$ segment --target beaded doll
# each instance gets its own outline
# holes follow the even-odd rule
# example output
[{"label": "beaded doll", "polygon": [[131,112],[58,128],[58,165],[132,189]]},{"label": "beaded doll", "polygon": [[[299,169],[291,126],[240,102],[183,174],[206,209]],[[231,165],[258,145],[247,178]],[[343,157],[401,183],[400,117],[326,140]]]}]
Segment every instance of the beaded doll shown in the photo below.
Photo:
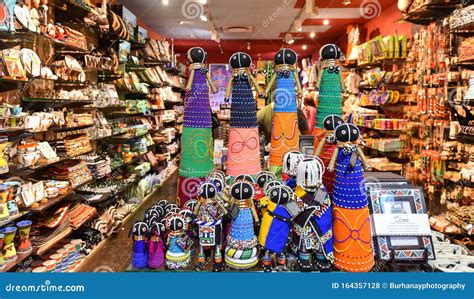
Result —
[{"label": "beaded doll", "polygon": [[339,269],[351,272],[366,272],[371,270],[374,264],[374,255],[372,247],[371,230],[369,219],[369,214],[368,203],[364,181],[362,168],[369,171],[371,168],[357,143],[360,137],[359,129],[354,124],[342,124],[337,127],[335,133],[337,141],[337,146],[328,167],[328,171],[334,171],[335,166],[335,175],[333,199],[334,206],[333,211],[333,222],[335,266]]},{"label": "beaded doll", "polygon": [[325,44],[320,50],[321,67],[318,76],[317,86],[319,89],[319,93],[316,117],[316,128],[322,130],[324,127],[324,119],[329,115],[342,115],[342,95],[344,86],[342,79],[342,73],[340,72],[339,61],[342,57],[342,53],[339,47],[334,44]]},{"label": "beaded doll", "polygon": [[297,150],[293,150],[288,152],[284,154],[283,160],[282,179],[288,187],[289,186],[293,191],[296,186],[296,181],[297,167],[298,163],[304,159],[304,154],[300,152],[302,151]]},{"label": "beaded doll", "polygon": [[[324,123],[325,135],[324,139],[319,142],[316,149],[315,156],[320,157],[326,167],[328,166],[335,148],[336,148],[335,128],[339,125],[343,124],[344,120],[340,116],[334,115],[329,115],[324,118]],[[326,171],[323,175],[323,184],[331,197],[333,193],[334,173]]]},{"label": "beaded doll", "polygon": [[132,263],[132,267],[136,269],[142,269],[148,266],[147,257],[148,259],[146,244],[149,233],[149,227],[145,222],[139,221],[135,222],[131,229],[130,234],[133,240],[133,250]]},{"label": "beaded doll", "polygon": [[275,175],[271,172],[266,171],[262,171],[257,174],[256,178],[255,193],[255,203],[258,210],[259,211],[261,211],[263,203],[266,207],[266,201],[261,199],[265,198],[265,196],[264,187],[267,182],[276,179]]},{"label": "beaded doll", "polygon": [[263,249],[262,265],[265,272],[272,272],[272,254],[276,255],[277,265],[277,270],[286,270],[286,250],[289,240],[293,217],[287,209],[286,204],[293,202],[293,192],[288,186],[276,185],[268,190],[269,195],[269,199],[266,211],[263,215],[258,238],[259,242]]},{"label": "beaded doll", "polygon": [[231,203],[232,208],[231,213],[232,221],[229,235],[227,236],[225,252],[225,262],[229,267],[237,269],[248,269],[254,267],[258,262],[257,238],[254,229],[254,222],[258,223],[259,219],[253,202],[254,192],[253,184],[245,181],[235,181],[230,188]]},{"label": "beaded doll", "polygon": [[190,249],[192,245],[191,241],[185,232],[187,229],[187,225],[186,220],[184,216],[178,213],[170,213],[166,218],[166,228],[169,232],[167,240],[167,249],[165,257],[166,257],[166,265],[168,269],[178,270],[186,268],[189,264],[190,260]]},{"label": "beaded doll", "polygon": [[305,159],[299,163],[297,171],[297,186],[295,192],[298,204],[303,208],[303,212],[295,219],[295,237],[294,250],[298,252],[300,267],[302,271],[312,271],[312,265],[310,256],[313,251],[315,254],[314,263],[320,271],[330,271],[334,259],[333,248],[332,215],[332,207],[330,198],[322,182],[322,178],[324,171],[324,166],[322,161],[316,157]]},{"label": "beaded doll", "polygon": [[[194,244],[197,239],[198,234],[196,226],[194,224],[196,217],[193,210],[191,210],[183,208],[183,209],[178,212],[180,214],[184,216],[186,221],[187,226],[187,230],[185,232],[186,234],[189,238]],[[195,248],[191,246],[190,250],[191,256],[194,256],[195,252]]]},{"label": "beaded doll", "polygon": [[185,202],[193,197],[192,189],[210,173],[214,169],[213,160],[213,148],[212,131],[211,110],[209,96],[209,87],[214,94],[217,90],[212,83],[206,64],[207,54],[201,47],[195,47],[188,50],[187,55],[187,59],[190,65],[190,74],[186,89],[184,116],[184,123],[182,135],[182,143],[178,185],[178,205],[183,206]]},{"label": "beaded doll", "polygon": [[273,187],[279,185],[283,185],[285,184],[281,181],[274,179],[270,179],[272,180],[267,181],[264,186],[263,189],[264,197],[263,197],[259,200],[259,204],[260,214],[263,215],[266,211],[267,206],[269,199],[269,190]]},{"label": "beaded doll", "polygon": [[210,182],[205,182],[201,184],[200,189],[199,201],[194,211],[197,216],[195,222],[199,228],[199,253],[196,265],[196,270],[202,270],[205,266],[205,258],[204,247],[212,247],[214,250],[214,258],[213,271],[218,272],[222,271],[222,256],[221,249],[223,236],[222,217],[228,213],[223,203],[218,199],[216,186]]},{"label": "beaded doll", "polygon": [[162,233],[164,232],[165,228],[164,224],[156,220],[157,221],[153,221],[149,227],[150,229],[150,240],[148,243],[148,267],[154,269],[160,268],[164,266],[165,262],[164,251],[164,244],[161,238]]},{"label": "beaded doll", "polygon": [[257,119],[256,104],[252,89],[252,84],[261,98],[263,94],[258,84],[250,71],[252,60],[249,54],[242,52],[238,52],[233,54],[229,60],[229,63],[233,70],[233,74],[228,83],[226,93],[226,101],[228,101],[232,92],[231,112],[229,138],[227,165],[227,174],[234,177],[244,173],[250,175],[255,175],[261,170],[259,137]]},{"label": "beaded doll", "polygon": [[293,149],[298,149],[299,135],[296,98],[296,93],[301,94],[301,86],[296,69],[297,53],[290,49],[282,48],[276,55],[274,59],[275,69],[275,73],[267,87],[266,92],[268,95],[276,80],[274,99],[274,111],[272,123],[271,149],[270,152],[270,171],[277,173],[281,170],[282,163],[282,159],[285,153]]}]

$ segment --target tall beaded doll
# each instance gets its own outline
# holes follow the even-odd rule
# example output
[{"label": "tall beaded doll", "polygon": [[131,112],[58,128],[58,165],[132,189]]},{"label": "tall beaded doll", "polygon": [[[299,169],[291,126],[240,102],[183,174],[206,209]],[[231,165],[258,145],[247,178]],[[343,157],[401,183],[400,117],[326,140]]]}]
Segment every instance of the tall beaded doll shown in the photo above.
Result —
[{"label": "tall beaded doll", "polygon": [[227,237],[227,244],[225,250],[225,262],[229,267],[237,269],[248,269],[254,267],[258,262],[257,238],[254,229],[254,224],[259,222],[258,216],[253,202],[254,194],[253,184],[245,181],[237,181],[232,184],[230,189],[231,203],[232,208],[231,213],[232,221],[229,234]]},{"label": "tall beaded doll", "polygon": [[185,232],[187,229],[187,225],[186,220],[184,216],[178,213],[171,213],[165,218],[166,224],[166,229],[169,230],[167,241],[167,250],[165,255],[166,261],[166,267],[169,269],[177,270],[186,268],[190,262],[190,248],[193,245],[189,243],[189,239]]},{"label": "tall beaded doll", "polygon": [[256,103],[252,90],[252,84],[261,98],[263,94],[258,84],[250,71],[252,60],[249,54],[242,52],[237,52],[230,57],[229,63],[233,70],[233,74],[229,81],[226,92],[226,102],[232,93],[230,126],[227,165],[227,174],[231,176],[235,177],[241,174],[255,175],[261,170],[259,137],[257,120]]},{"label": "tall beaded doll", "polygon": [[292,224],[293,218],[292,214],[287,210],[286,205],[293,201],[294,192],[287,186],[277,185],[268,190],[269,195],[269,199],[266,211],[263,216],[258,238],[264,252],[262,258],[262,265],[265,272],[272,272],[272,255],[276,255],[277,267],[278,270],[286,270],[286,256]]},{"label": "tall beaded doll", "polygon": [[276,80],[274,96],[274,111],[272,125],[271,147],[270,154],[270,171],[275,172],[280,172],[281,170],[283,156],[287,152],[294,149],[298,149],[299,136],[300,134],[298,126],[296,95],[301,93],[301,85],[298,76],[296,67],[297,59],[297,53],[290,49],[283,48],[275,55],[274,62],[275,73],[267,87],[266,92],[268,95]]},{"label": "tall beaded doll", "polygon": [[214,251],[214,258],[213,271],[220,272],[223,264],[221,250],[223,234],[222,218],[228,213],[223,203],[217,198],[218,191],[215,185],[210,182],[205,182],[201,184],[200,189],[199,201],[194,211],[195,215],[197,216],[195,222],[199,228],[199,252],[196,267],[197,270],[201,270],[206,266],[204,247],[211,247]]},{"label": "tall beaded doll", "polygon": [[303,160],[305,156],[304,155],[301,151],[297,150],[293,150],[288,152],[284,154],[283,160],[282,179],[285,183],[288,186],[293,190],[295,189],[296,185],[297,166],[299,162]]},{"label": "tall beaded doll", "polygon": [[182,207],[187,200],[191,199],[194,195],[194,188],[214,169],[213,160],[213,146],[212,131],[211,110],[209,96],[209,87],[213,93],[217,92],[210,78],[206,64],[207,54],[201,47],[195,47],[188,50],[187,55],[187,59],[190,65],[190,74],[186,89],[184,116],[184,125],[182,134],[181,151],[178,186],[178,204]]},{"label": "tall beaded doll", "polygon": [[316,157],[305,159],[299,163],[297,171],[297,186],[295,192],[298,204],[303,208],[303,212],[295,219],[295,251],[299,251],[299,260],[300,266],[303,271],[308,271],[312,270],[311,261],[310,256],[311,252],[315,253],[314,263],[320,271],[329,271],[334,260],[333,247],[332,216],[332,207],[330,198],[322,182],[322,178],[324,171],[324,166],[322,161]]},{"label": "tall beaded doll", "polygon": [[[324,164],[327,168],[332,157],[336,145],[335,128],[345,122],[340,116],[336,115],[329,115],[324,118],[323,124],[325,131],[325,137],[319,143],[317,149],[316,147],[315,155],[321,158]],[[335,176],[334,172],[325,171],[322,178],[323,184],[326,188],[327,192],[332,196],[333,192],[334,176]]]},{"label": "tall beaded doll", "polygon": [[[334,44],[325,44],[320,50],[320,54],[321,66],[318,75],[317,88],[319,88],[319,93],[316,117],[315,129],[316,135],[319,135],[322,129],[324,129],[324,119],[329,115],[342,115],[342,95],[344,86],[342,79],[342,75],[340,71],[339,62],[342,56],[342,52],[338,46]],[[317,137],[315,140],[315,147],[317,147],[318,139]]]},{"label": "tall beaded doll", "polygon": [[130,231],[130,234],[133,240],[132,268],[138,269],[142,269],[147,267],[147,256],[148,258],[146,244],[148,239],[149,233],[149,227],[145,222],[139,221],[135,222]]},{"label": "tall beaded doll", "polygon": [[148,244],[148,267],[154,269],[160,268],[164,266],[165,262],[164,251],[164,243],[161,237],[162,233],[164,232],[165,228],[164,224],[158,221],[157,218],[153,218],[157,220],[151,222],[150,229],[150,240]]},{"label": "tall beaded doll", "polygon": [[342,124],[337,127],[335,132],[337,141],[337,146],[334,152],[327,171],[334,171],[334,166],[336,171],[334,185],[333,202],[335,207],[333,209],[333,219],[335,266],[340,269],[351,272],[366,272],[371,270],[374,264],[374,255],[372,247],[371,231],[368,204],[362,169],[370,170],[371,168],[358,144],[360,133],[359,129],[353,124]]}]

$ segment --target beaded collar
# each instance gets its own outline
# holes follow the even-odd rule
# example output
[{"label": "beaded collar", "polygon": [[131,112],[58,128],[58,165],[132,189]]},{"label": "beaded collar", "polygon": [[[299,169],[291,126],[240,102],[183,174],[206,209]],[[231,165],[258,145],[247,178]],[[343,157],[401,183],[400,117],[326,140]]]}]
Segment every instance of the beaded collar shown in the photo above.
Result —
[{"label": "beaded collar", "polygon": [[248,72],[249,70],[249,68],[244,67],[242,68],[233,69],[233,73],[234,75],[237,74],[241,74],[245,72]]},{"label": "beaded collar", "polygon": [[189,66],[190,69],[204,69],[206,68],[206,64],[202,63],[191,63]]},{"label": "beaded collar", "polygon": [[330,67],[333,66],[333,67],[338,66],[339,62],[337,59],[326,59],[328,60],[323,60],[321,64],[321,67],[324,68]]},{"label": "beaded collar", "polygon": [[278,71],[293,71],[295,70],[295,66],[290,64],[280,64],[276,66],[275,65],[275,70]]}]

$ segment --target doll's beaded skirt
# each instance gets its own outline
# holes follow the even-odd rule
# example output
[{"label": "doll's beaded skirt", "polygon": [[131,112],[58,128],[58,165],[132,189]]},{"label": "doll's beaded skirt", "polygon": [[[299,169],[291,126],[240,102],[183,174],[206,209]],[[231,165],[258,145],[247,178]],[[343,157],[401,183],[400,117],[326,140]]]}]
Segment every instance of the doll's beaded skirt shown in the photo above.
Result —
[{"label": "doll's beaded skirt", "polygon": [[[287,210],[282,206],[269,201],[268,203],[266,212],[263,215],[262,219],[258,238],[260,244],[264,249],[276,254],[280,254],[284,253],[289,238],[291,227],[291,222],[286,222],[281,219],[291,219],[291,217]],[[277,215],[280,219],[271,215],[272,214]]]},{"label": "doll's beaded skirt", "polygon": [[180,237],[170,237],[170,243],[169,248],[166,253],[166,266],[170,269],[182,269],[188,266],[188,265],[190,261],[190,252],[183,249],[179,246],[177,242],[179,238]]},{"label": "doll's beaded skirt", "polygon": [[[319,156],[323,162],[326,169],[327,169],[334,151],[337,145],[329,143],[326,141],[322,149],[320,156]],[[326,188],[327,191],[332,198],[334,185],[335,172],[324,171],[322,179],[323,183],[323,184]]]},{"label": "doll's beaded skirt", "polygon": [[324,130],[323,122],[324,118],[329,115],[342,115],[342,87],[340,81],[340,75],[337,73],[330,73],[328,69],[324,69],[322,74],[320,86],[319,91],[318,103],[316,115],[316,127]]}]

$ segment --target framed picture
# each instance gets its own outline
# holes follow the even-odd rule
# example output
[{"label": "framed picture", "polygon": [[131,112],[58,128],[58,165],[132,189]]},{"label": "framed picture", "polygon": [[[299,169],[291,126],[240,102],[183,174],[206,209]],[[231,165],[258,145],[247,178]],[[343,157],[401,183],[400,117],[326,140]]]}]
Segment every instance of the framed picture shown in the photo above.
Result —
[{"label": "framed picture", "polygon": [[[426,208],[422,189],[411,185],[394,185],[382,187],[373,187],[368,190],[370,202],[370,206],[373,215],[380,214],[395,214],[399,215],[408,214],[426,214]],[[431,260],[435,259],[434,250],[431,235],[410,235],[402,236],[398,235],[386,236],[375,235],[375,248],[381,260],[391,260],[392,258],[396,261],[421,261],[426,259]],[[372,219],[372,224],[374,227],[374,231],[377,235],[377,228],[373,216]]]}]

